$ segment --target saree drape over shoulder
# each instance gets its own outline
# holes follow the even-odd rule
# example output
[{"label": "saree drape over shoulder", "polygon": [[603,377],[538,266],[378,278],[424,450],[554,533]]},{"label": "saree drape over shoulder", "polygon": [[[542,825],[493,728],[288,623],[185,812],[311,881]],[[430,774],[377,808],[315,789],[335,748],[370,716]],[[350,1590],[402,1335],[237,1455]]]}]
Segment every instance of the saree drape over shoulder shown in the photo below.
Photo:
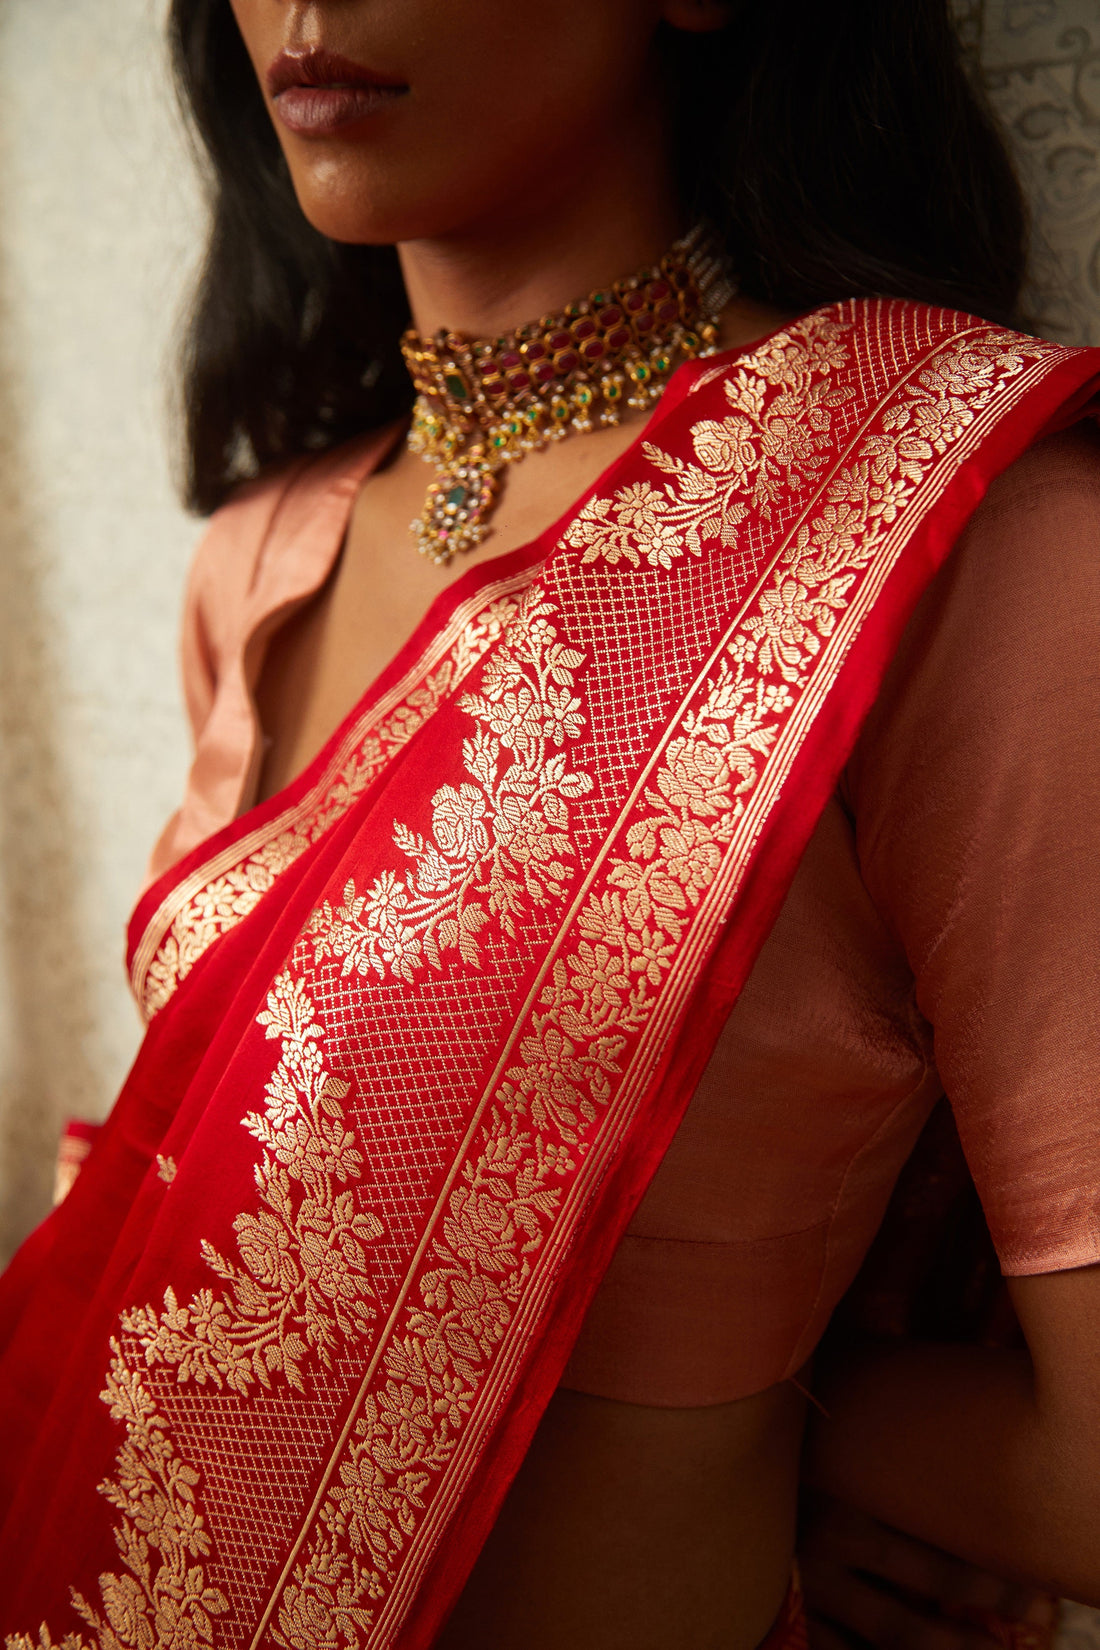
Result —
[{"label": "saree drape over shoulder", "polygon": [[1071,424],[1096,390],[1097,358],[901,301],[857,301],[816,312],[745,351],[682,367],[644,434],[550,537],[460,577],[299,780],[194,848],[147,890],[131,922],[130,975],[150,1026],[131,1075],[68,1199],[24,1245],[1,1286],[0,1624],[19,1646],[427,1646],[459,1592],[568,1358],[594,1291],[664,1154],[837,781],[913,607],[992,481],[1043,433]]}]

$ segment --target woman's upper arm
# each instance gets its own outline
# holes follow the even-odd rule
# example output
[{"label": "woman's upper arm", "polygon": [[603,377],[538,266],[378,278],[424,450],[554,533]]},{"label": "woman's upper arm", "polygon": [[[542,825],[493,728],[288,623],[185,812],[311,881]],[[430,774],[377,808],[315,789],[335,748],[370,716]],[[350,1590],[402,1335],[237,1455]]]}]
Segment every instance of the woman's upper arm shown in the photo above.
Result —
[{"label": "woman's upper arm", "polygon": [[914,616],[853,756],[848,775],[863,877],[905,948],[915,977],[917,1006],[933,1028],[936,1060],[1004,1270],[1012,1275],[1058,1271],[1100,1261],[1100,486],[1100,440],[1089,426],[1043,441],[999,479]]},{"label": "woman's upper arm", "polygon": [[1036,1409],[1051,1436],[1059,1440],[1066,1467],[1079,1473],[1083,1494],[1095,1497],[1100,1477],[1100,1264],[1068,1271],[1012,1278],[1008,1281],[1013,1303],[1028,1345],[1034,1375]]}]

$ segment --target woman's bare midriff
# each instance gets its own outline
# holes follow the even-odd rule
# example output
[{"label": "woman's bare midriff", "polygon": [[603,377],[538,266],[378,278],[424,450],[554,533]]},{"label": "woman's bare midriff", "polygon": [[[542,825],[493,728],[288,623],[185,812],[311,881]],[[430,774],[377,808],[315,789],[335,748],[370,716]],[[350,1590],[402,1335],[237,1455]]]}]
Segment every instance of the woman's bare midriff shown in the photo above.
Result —
[{"label": "woman's bare midriff", "polygon": [[[678,1409],[630,1405],[561,1388],[551,1404],[459,1604],[437,1644],[442,1650],[752,1650],[766,1634],[783,1602],[790,1579],[804,1399],[790,1383],[728,1404]],[[340,560],[324,588],[281,626],[269,643],[256,695],[267,747],[260,783],[261,800],[273,795],[305,767],[416,628],[436,596],[471,566],[529,543],[577,499],[639,433],[634,421],[531,456],[509,474],[492,536],[471,555],[441,569],[418,555],[407,527],[422,503],[429,471],[401,445],[359,492]],[[781,316],[753,310],[722,341],[729,347],[779,325]]]},{"label": "woman's bare midriff", "polygon": [[558,1389],[455,1612],[437,1642],[437,1650],[750,1650],[764,1638],[783,1602],[790,1581],[799,1453],[805,1406],[800,1393],[789,1383],[730,1404],[686,1409],[649,1408]]}]

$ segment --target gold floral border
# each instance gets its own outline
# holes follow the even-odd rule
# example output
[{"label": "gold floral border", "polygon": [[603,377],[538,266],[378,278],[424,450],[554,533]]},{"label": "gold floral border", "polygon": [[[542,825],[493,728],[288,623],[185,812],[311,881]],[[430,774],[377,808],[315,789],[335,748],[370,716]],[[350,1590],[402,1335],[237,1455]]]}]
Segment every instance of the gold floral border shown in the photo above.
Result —
[{"label": "gold floral border", "polygon": [[[706,662],[629,794],[569,909],[467,1130],[294,1548],[253,1638],[303,1650],[320,1642],[377,1650],[392,1643],[520,1365],[583,1213],[649,1086],[654,1068],[727,914],[768,815],[861,625],[909,539],[987,430],[1051,368],[1051,348],[982,327],[940,341],[862,422],[855,447],[821,482],[811,462],[801,475],[807,499],[761,580]],[[100,1578],[107,1623],[80,1598],[75,1602],[102,1648],[143,1644],[169,1598],[173,1643],[211,1647],[225,1597],[191,1556],[209,1553],[193,1467],[176,1462],[166,1425],[142,1387],[141,1362],[174,1362],[180,1381],[191,1381],[196,1310],[211,1315],[206,1291],[183,1310],[169,1289],[163,1311],[136,1309],[123,1319],[144,1350],[132,1367],[115,1344],[106,1400],[127,1428],[116,1478],[102,1490],[125,1514],[118,1536],[127,1574]],[[841,364],[846,315],[859,319],[859,305],[811,316],[729,374],[727,420],[702,420],[691,430],[698,465],[670,469],[655,448],[650,462],[673,481],[646,499],[626,489],[587,516],[583,559],[642,560],[614,554],[623,511],[678,509],[686,496],[713,510],[694,470],[741,463],[745,417],[766,440],[769,411],[752,369],[780,395],[793,350],[831,352],[831,371]],[[247,1349],[248,1379],[295,1381],[302,1360],[324,1354],[324,1335],[270,1332],[277,1287],[250,1321],[240,1307],[270,1289],[271,1253],[289,1251],[301,1273],[321,1262],[313,1189],[305,1230],[264,1234],[264,1212],[237,1217],[241,1264],[203,1246],[237,1329],[223,1337],[225,1379]],[[301,1131],[303,1095],[315,1127],[339,1128],[346,1083],[327,1074],[306,977],[281,977],[260,1020],[284,1051],[267,1089],[267,1116],[245,1119],[270,1154],[284,1125]],[[381,1231],[384,1212],[359,1208],[332,1184],[327,1207],[355,1247],[346,1277],[367,1339],[366,1246]],[[347,1182],[358,1175],[355,1138],[346,1133],[332,1161]],[[144,1534],[131,1512],[141,1484],[153,1509]],[[28,1635],[9,1636],[11,1650],[36,1650]],[[83,1639],[69,1634],[63,1650],[83,1650]],[[43,1627],[38,1650],[54,1644]]]},{"label": "gold floral border", "polygon": [[162,1008],[208,948],[245,918],[288,867],[338,820],[392,758],[457,687],[499,635],[515,608],[511,596],[531,580],[527,571],[495,582],[461,604],[404,677],[351,727],[318,780],[301,799],[268,822],[229,845],[173,886],[149,921],[135,952],[131,970],[131,986],[147,1022]]},{"label": "gold floral border", "polygon": [[[481,1149],[451,1180],[477,1187],[512,1145],[517,1095],[550,1098],[546,1084],[572,1075],[596,1117],[582,1162],[544,1235],[545,1243],[461,1441],[441,1473],[435,1514],[422,1517],[386,1599],[374,1616],[362,1650],[383,1650],[411,1605],[447,1519],[453,1514],[556,1280],[561,1256],[643,1097],[664,1047],[692,993],[702,961],[725,921],[766,818],[857,633],[910,537],[987,429],[1049,369],[1049,346],[983,341],[984,328],[950,343],[895,391],[880,434],[865,435],[855,464],[870,466],[864,542],[839,529],[836,511],[852,484],[843,471],[828,490],[818,517],[807,524],[813,499],[766,580],[721,642],[718,665],[679,722],[668,730],[644,777],[640,808],[637,787],[604,847],[602,873],[564,920],[535,1005],[528,1002],[509,1047],[521,1056],[483,1097],[479,1113],[490,1112]],[[299,1650],[306,1619],[335,1621],[341,1602],[322,1580],[349,1554],[330,1533],[355,1512],[340,1464],[305,1559],[287,1576],[274,1641]],[[397,1357],[383,1356],[391,1405],[409,1379],[409,1342],[440,1346],[429,1309],[439,1294],[439,1263],[457,1264],[447,1240],[447,1204],[434,1217],[433,1268],[410,1280],[403,1320],[388,1328]],[[685,826],[730,817],[734,825],[713,875],[696,860],[670,879],[670,858],[683,852]],[[630,940],[653,913],[676,947],[658,990],[630,989],[631,972],[648,982],[651,963]],[[364,1383],[363,1413],[340,1458],[384,1463],[393,1450]],[[896,509],[882,509],[880,485],[892,473],[905,473],[906,489]],[[655,897],[629,918],[617,898],[647,882]],[[613,1097],[607,1078],[633,1033],[638,1041]],[[769,676],[794,691],[768,724]],[[795,607],[802,633],[794,640],[788,629],[792,575],[808,593]],[[573,1139],[547,1105],[552,1145],[569,1151]],[[425,1391],[444,1373],[425,1355]],[[815,608],[808,592],[828,587],[832,599]],[[608,991],[617,996],[618,1014],[607,1016]],[[900,518],[919,495],[922,509]],[[627,1033],[614,1051],[607,1044],[620,1031]],[[500,1214],[485,1223],[497,1233]],[[710,751],[724,758],[719,773]],[[323,1598],[328,1617],[315,1615]]]}]

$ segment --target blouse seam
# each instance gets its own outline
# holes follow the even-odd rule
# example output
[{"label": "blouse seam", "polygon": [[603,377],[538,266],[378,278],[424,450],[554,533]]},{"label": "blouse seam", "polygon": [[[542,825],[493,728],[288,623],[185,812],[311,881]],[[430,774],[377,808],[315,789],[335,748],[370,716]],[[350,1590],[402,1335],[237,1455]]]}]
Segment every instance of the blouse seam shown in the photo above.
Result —
[{"label": "blouse seam", "polygon": [[[791,1355],[792,1360],[800,1348],[802,1339],[818,1312],[835,1251],[834,1232],[847,1184],[859,1162],[875,1145],[905,1105],[909,1103],[924,1085],[933,1064],[923,1055],[920,1077],[896,1103],[872,1134],[849,1160],[839,1183],[828,1215],[822,1224],[826,1227],[825,1250],[819,1272],[818,1285],[810,1308],[804,1320],[802,1333],[795,1341]],[[805,1362],[803,1357],[797,1365],[788,1360],[787,1372]]]},{"label": "blouse seam", "polygon": [[768,1243],[774,1243],[812,1234],[829,1225],[833,1216],[828,1215],[809,1225],[792,1231],[752,1238],[694,1238],[625,1231],[621,1242],[629,1240],[639,1242],[676,1244],[693,1247],[711,1247],[716,1249],[753,1247]]}]

